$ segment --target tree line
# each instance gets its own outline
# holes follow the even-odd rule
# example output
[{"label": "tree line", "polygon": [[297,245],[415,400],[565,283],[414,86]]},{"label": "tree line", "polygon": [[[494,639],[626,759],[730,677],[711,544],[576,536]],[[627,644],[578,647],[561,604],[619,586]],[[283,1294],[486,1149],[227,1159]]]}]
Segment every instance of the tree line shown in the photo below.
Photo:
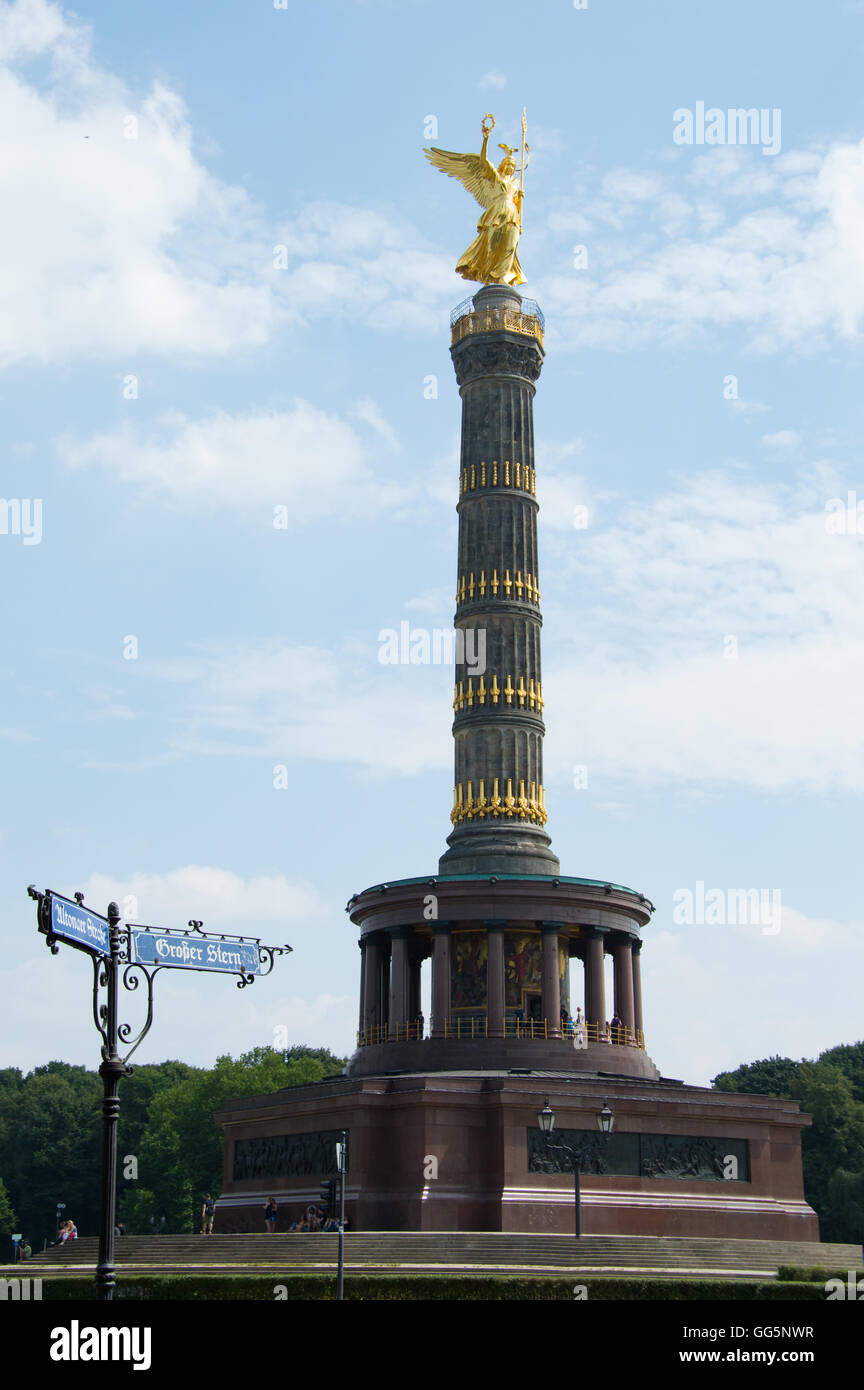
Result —
[{"label": "tree line", "polygon": [[802,1131],[802,1143],[805,1197],[819,1217],[821,1240],[864,1244],[864,1041],[825,1050],[816,1060],[795,1060],[777,1056],[744,1065],[715,1077],[712,1084],[717,1090],[778,1096],[799,1101],[801,1110],[813,1116],[812,1124]]},{"label": "tree line", "polygon": [[[212,1068],[198,1068],[177,1060],[136,1067],[132,1075],[121,1082],[118,1128],[118,1218],[132,1235],[159,1231],[183,1234],[199,1230],[203,1195],[222,1191],[223,1132],[213,1123],[213,1113],[232,1098],[318,1081],[342,1072],[346,1061],[323,1048],[296,1046],[282,1052],[260,1046],[236,1059],[221,1055]],[[25,1075],[17,1068],[0,1069],[0,1238],[17,1231],[28,1237],[35,1252],[55,1236],[56,1204],[65,1202],[64,1218],[73,1218],[80,1235],[98,1234],[102,1081],[95,1071],[54,1060]]]}]

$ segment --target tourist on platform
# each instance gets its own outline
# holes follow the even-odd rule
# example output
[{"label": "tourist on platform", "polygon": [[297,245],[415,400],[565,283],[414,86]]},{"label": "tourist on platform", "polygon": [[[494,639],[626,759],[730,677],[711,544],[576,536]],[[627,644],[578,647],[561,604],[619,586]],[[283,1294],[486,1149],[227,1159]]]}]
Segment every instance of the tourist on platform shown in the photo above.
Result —
[{"label": "tourist on platform", "polygon": [[611,1021],[611,1038],[612,1042],[618,1044],[623,1043],[623,1024],[616,1012]]},{"label": "tourist on platform", "polygon": [[213,1226],[215,1215],[215,1206],[211,1194],[206,1194],[202,1208],[202,1234],[209,1235],[213,1235]]},{"label": "tourist on platform", "polygon": [[265,1213],[265,1227],[267,1233],[275,1233],[278,1205],[275,1198],[271,1196],[268,1198],[264,1209]]}]

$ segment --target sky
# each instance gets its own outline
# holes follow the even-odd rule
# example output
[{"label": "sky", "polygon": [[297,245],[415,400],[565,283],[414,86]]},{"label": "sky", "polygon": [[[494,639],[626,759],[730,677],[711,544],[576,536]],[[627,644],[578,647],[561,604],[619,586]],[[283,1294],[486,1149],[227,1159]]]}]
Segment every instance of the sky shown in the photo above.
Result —
[{"label": "sky", "polygon": [[[430,0],[150,0],[147,6],[0,0],[0,421],[0,577],[5,635],[0,702],[1,1064],[27,1069],[53,1058],[97,1066],[88,962],[68,946],[52,957],[37,934],[29,882],[156,925],[245,933],[294,947],[270,977],[238,993],[234,981],[181,972],[158,980],[155,1024],[137,1059],[201,1063],[279,1040],[353,1050],[360,960],[345,901],[373,882],[436,872],[452,806],[451,673],[448,667],[381,664],[384,629],[450,627],[454,609],[460,403],[449,357],[449,312],[473,290],[452,269],[475,234],[477,206],[422,158],[423,145],[476,151],[484,113],[496,115],[495,138],[516,145],[524,105],[531,147],[520,258],[546,320],[546,360],[535,403],[549,830],[564,873],[630,885],[657,905],[642,954],[647,1050],[665,1075],[704,1085],[719,1071],[768,1055],[808,1056],[860,1037],[864,946],[861,857],[864,500],[861,325],[864,312],[864,3],[730,0],[720,7],[675,0],[542,0],[535,6]],[[738,896],[756,890],[773,906],[766,918],[733,921]],[[739,107],[760,115],[735,144]]]}]

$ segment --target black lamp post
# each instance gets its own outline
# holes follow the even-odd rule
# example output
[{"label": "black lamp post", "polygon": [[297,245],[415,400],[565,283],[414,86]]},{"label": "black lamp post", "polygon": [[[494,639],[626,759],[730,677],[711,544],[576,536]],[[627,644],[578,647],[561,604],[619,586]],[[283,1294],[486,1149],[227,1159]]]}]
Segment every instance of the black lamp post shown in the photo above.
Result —
[{"label": "black lamp post", "polygon": [[337,1251],[337,1300],[344,1300],[344,1236],[345,1214],[345,1186],[347,1167],[347,1132],[343,1130],[341,1134],[341,1140],[336,1147],[339,1178],[339,1209]]},{"label": "black lamp post", "polygon": [[[549,1139],[554,1130],[555,1116],[547,1097],[543,1108],[538,1114],[538,1124],[544,1139],[544,1143],[547,1150],[566,1154],[570,1158],[574,1179],[574,1199],[575,1203],[574,1232],[576,1239],[580,1238],[582,1233],[581,1208],[581,1172],[579,1151],[566,1144],[550,1144]],[[605,1101],[603,1108],[596,1116],[599,1129],[608,1139],[614,1127],[614,1113]]]}]

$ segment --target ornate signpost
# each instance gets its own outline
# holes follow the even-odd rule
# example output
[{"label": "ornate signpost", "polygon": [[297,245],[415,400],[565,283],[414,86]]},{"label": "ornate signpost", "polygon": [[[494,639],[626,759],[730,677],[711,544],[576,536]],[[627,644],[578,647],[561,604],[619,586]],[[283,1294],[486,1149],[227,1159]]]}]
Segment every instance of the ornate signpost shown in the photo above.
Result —
[{"label": "ornate signpost", "polygon": [[[116,1189],[116,1143],[120,1079],[132,1073],[128,1060],[149,1032],[153,1019],[154,979],[161,969],[176,968],[238,975],[238,989],[272,972],[275,956],[292,952],[291,946],[267,947],[256,938],[204,933],[202,921],[190,921],[186,931],[122,924],[117,903],[109,903],[106,918],[85,907],[82,894],[76,893],[73,901],[48,889],[41,893],[31,885],[26,892],[37,904],[37,924],[53,954],[57,954],[61,942],[90,954],[93,966],[92,1010],[94,1023],[102,1038],[100,1074],[103,1080],[103,1121],[99,1259],[95,1276],[99,1299],[112,1300],[115,1283],[114,1248]],[[119,984],[130,993],[146,985],[146,1018],[137,1033],[131,1024],[119,1021]]]}]

